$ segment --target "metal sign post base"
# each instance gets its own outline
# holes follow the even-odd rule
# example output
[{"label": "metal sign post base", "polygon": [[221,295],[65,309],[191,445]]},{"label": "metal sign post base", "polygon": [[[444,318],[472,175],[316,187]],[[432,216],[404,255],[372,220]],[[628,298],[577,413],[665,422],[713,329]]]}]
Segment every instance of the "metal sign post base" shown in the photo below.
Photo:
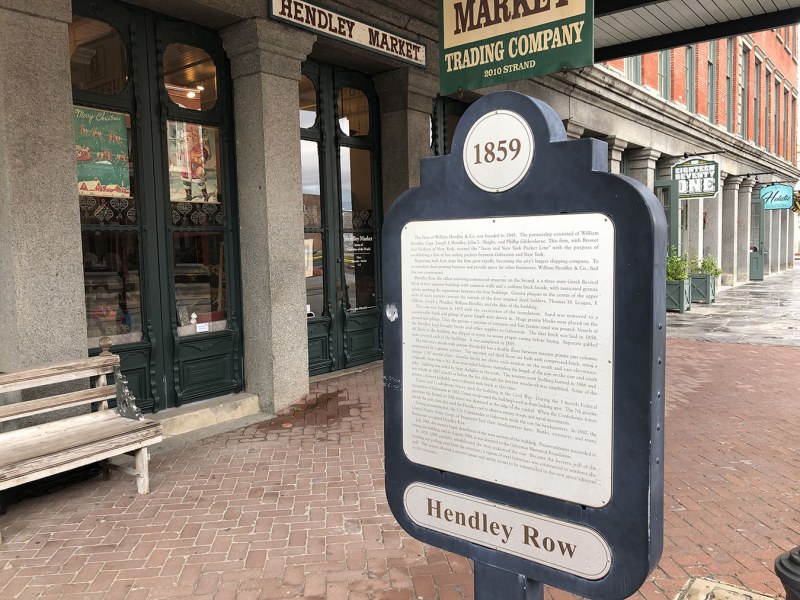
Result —
[{"label": "metal sign post base", "polygon": [[474,585],[475,591],[474,596],[475,600],[543,600],[544,594],[544,585],[539,582],[529,579],[524,576],[475,561],[474,566]]}]

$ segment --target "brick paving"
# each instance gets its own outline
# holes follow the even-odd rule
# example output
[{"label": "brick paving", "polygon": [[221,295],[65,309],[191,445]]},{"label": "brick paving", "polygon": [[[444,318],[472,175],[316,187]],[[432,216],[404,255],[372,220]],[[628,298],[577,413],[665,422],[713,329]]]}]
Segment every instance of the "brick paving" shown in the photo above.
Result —
[{"label": "brick paving", "polygon": [[[151,495],[138,497],[132,477],[118,474],[108,483],[98,477],[47,495],[13,504],[0,520],[5,542],[0,548],[0,598],[128,599],[133,600],[186,597],[202,599],[296,598],[338,600],[472,599],[471,565],[468,560],[416,542],[396,525],[385,502],[382,469],[382,372],[380,366],[314,383],[306,401],[273,420],[154,454],[151,464]],[[777,555],[800,543],[800,438],[795,430],[800,420],[800,349],[669,339],[667,373],[665,548],[661,563],[637,595],[648,599],[673,598],[691,576],[707,576],[769,594],[783,593],[771,566]],[[564,592],[547,589],[548,600],[568,597]]]}]

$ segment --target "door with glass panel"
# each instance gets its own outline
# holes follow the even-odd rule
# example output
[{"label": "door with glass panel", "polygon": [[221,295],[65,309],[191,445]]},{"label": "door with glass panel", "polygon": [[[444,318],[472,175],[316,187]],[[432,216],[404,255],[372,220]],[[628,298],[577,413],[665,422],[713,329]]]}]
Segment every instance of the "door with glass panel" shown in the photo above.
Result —
[{"label": "door with glass panel", "polygon": [[764,219],[764,206],[763,201],[759,198],[753,198],[751,202],[750,238],[749,267],[749,279],[759,281],[764,280],[765,262],[765,255],[768,253],[764,249],[765,228]]},{"label": "door with glass panel", "polygon": [[309,62],[304,65],[299,94],[301,136],[305,274],[306,279],[309,368],[311,374],[329,372],[379,359],[382,355],[380,304],[380,226],[382,213],[379,183],[379,143],[377,99],[370,79],[363,75],[323,64]]},{"label": "door with glass panel", "polygon": [[152,411],[242,388],[239,293],[238,250],[231,141],[230,86],[226,59],[218,37],[209,31],[122,3],[74,2],[74,17],[69,29],[78,202],[82,228],[88,351],[97,354],[100,337],[109,336],[139,404]]}]

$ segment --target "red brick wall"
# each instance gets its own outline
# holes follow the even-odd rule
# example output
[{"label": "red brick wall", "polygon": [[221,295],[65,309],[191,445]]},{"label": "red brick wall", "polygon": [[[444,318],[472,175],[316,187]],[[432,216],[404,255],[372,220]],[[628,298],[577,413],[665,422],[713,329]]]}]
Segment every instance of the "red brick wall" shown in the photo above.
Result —
[{"label": "red brick wall", "polygon": [[658,91],[658,70],[659,54],[656,52],[643,55],[642,58],[642,84],[650,87]]},{"label": "red brick wall", "polygon": [[[748,106],[747,139],[797,164],[795,148],[788,148],[788,156],[784,156],[784,93],[787,81],[791,90],[796,90],[798,85],[798,65],[793,58],[797,51],[798,26],[789,27],[788,40],[784,28],[753,33],[750,35],[755,45],[749,52],[748,88],[745,93]],[[716,124],[725,127],[727,123],[727,91],[726,87],[728,38],[717,40],[716,65]],[[705,42],[696,45],[695,55],[696,113],[708,117],[708,60],[711,43]],[[740,83],[741,77],[742,37],[734,38],[732,96],[733,131],[742,136]],[[685,47],[671,49],[671,101],[686,105],[685,80],[686,76]],[[659,52],[642,55],[642,84],[658,91],[658,76]],[[759,100],[759,115],[754,114],[755,59],[757,55],[761,61]],[[767,59],[772,63],[770,83],[770,104],[768,113],[770,137],[766,139],[766,78],[768,67]],[[782,83],[779,98],[779,118],[777,124],[774,119],[775,87],[775,71],[779,72]],[[605,64],[624,72],[624,59],[619,59]],[[794,123],[790,120],[789,127],[789,146],[797,138],[791,130]],[[779,134],[779,144],[777,149],[772,147],[776,128]],[[759,119],[758,140],[754,140],[755,118]],[[789,101],[791,106],[793,96],[790,90]]]}]

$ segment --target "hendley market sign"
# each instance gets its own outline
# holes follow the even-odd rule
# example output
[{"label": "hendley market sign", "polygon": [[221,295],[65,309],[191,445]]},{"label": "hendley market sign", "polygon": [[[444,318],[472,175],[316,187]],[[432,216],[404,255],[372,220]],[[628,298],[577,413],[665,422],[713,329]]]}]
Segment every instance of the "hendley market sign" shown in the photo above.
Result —
[{"label": "hendley market sign", "polygon": [[593,26],[594,0],[440,0],[440,94],[445,95],[462,90],[473,89],[591,65],[594,60]]}]

